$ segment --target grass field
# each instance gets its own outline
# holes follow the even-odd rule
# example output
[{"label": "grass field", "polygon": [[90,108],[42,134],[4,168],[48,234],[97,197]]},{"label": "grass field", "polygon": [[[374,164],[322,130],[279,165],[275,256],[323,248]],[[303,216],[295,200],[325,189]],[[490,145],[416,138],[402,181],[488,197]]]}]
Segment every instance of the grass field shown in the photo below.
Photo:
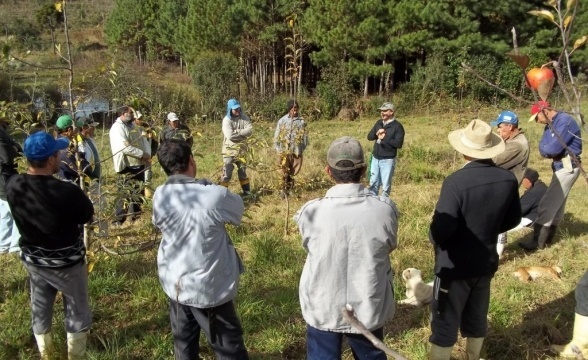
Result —
[{"label": "grass field", "polygon": [[[331,183],[324,172],[327,146],[334,139],[345,134],[359,138],[367,153],[371,148],[366,136],[377,115],[354,122],[325,121],[309,123],[311,143],[305,154],[303,169],[298,176],[295,194],[283,201],[274,190],[278,184],[273,148],[262,146],[263,141],[271,142],[275,123],[254,123],[254,136],[261,141],[256,147],[255,158],[261,163],[249,171],[256,199],[248,203],[243,225],[228,229],[247,267],[236,301],[245,332],[245,340],[252,359],[305,359],[305,325],[298,305],[298,280],[305,258],[296,226],[290,218],[306,201],[323,195]],[[564,222],[559,229],[556,244],[545,250],[528,255],[518,249],[515,242],[530,235],[529,230],[510,236],[505,261],[500,267],[493,282],[489,319],[491,329],[484,347],[483,358],[496,360],[519,359],[552,359],[547,351],[551,343],[563,343],[571,338],[574,304],[573,291],[577,281],[586,269],[588,248],[588,217],[585,204],[588,187],[581,176],[569,196]],[[117,251],[130,250],[153,237],[148,204],[142,219],[131,227],[111,230],[109,238],[93,243],[90,260],[94,264],[89,283],[94,322],[89,339],[88,359],[173,359],[167,302],[158,282],[156,268],[156,248],[124,256],[110,255],[100,249],[101,243]],[[427,237],[428,227],[443,178],[464,163],[447,143],[447,132],[465,126],[474,116],[441,115],[413,117],[398,114],[406,130],[405,144],[400,153],[391,195],[400,210],[398,247],[390,256],[397,275],[407,267],[420,268],[426,281],[432,280],[433,251]],[[0,359],[38,359],[38,354],[30,327],[30,313],[27,275],[22,265],[15,255],[0,256]],[[426,359],[430,332],[428,307],[397,306],[395,315],[385,327],[385,342],[411,360]],[[194,152],[198,154],[198,176],[218,181],[220,175],[221,123],[191,126],[203,136],[195,139]],[[518,266],[559,265],[563,270],[562,282],[543,279],[528,283],[519,282],[512,274]],[[523,126],[531,146],[530,166],[536,168],[547,184],[551,178],[550,162],[539,157],[537,147],[542,127],[524,122]],[[60,299],[54,317],[55,342],[62,350],[54,359],[66,359]],[[114,175],[110,159],[105,166],[105,188],[114,192]],[[404,298],[404,287],[398,275],[394,284],[397,300]],[[499,111],[489,108],[478,115],[487,121],[492,120]],[[107,137],[98,135],[97,139],[105,155],[109,152]],[[454,349],[453,357],[458,360],[465,354],[461,340]],[[161,183],[165,178],[156,164],[155,183]],[[214,359],[213,353],[204,345],[202,359]],[[239,193],[238,181],[233,178],[230,189]],[[344,354],[345,360],[353,357],[348,349]],[[527,117],[527,109],[520,111],[523,119]]]}]

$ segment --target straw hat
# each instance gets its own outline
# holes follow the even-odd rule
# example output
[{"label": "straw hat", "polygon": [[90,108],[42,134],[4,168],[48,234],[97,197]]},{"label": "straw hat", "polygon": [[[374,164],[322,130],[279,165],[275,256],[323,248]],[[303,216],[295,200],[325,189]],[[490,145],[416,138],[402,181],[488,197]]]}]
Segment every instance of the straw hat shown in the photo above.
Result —
[{"label": "straw hat", "polygon": [[505,144],[501,137],[497,134],[492,132],[491,126],[482,120],[476,119],[470,122],[465,128],[453,131],[449,133],[448,138],[451,145],[455,150],[464,155],[477,159],[487,159],[492,158],[504,152],[505,148]]}]

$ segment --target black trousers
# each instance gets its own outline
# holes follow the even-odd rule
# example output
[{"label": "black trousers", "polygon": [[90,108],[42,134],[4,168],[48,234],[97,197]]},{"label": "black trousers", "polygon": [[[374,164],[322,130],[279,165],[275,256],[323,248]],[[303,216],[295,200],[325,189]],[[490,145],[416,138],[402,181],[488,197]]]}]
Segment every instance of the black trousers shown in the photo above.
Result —
[{"label": "black trousers", "polygon": [[490,297],[490,284],[494,274],[474,278],[446,280],[435,277],[434,284],[434,296],[431,305],[431,326],[432,334],[429,339],[431,343],[443,347],[453,346],[457,340],[458,329],[463,337],[486,337],[488,325],[487,319]]},{"label": "black trousers", "polygon": [[145,166],[141,165],[142,166],[131,167],[127,167],[122,171],[118,173],[117,186],[119,191],[124,193],[116,199],[115,222],[121,224],[126,220],[127,216],[131,216],[133,220],[139,217],[141,212],[142,195],[142,187],[145,180]]},{"label": "black trousers", "polygon": [[199,360],[199,341],[200,331],[203,331],[217,358],[223,360],[248,360],[248,354],[243,341],[243,331],[235,310],[233,301],[211,308],[198,308],[180,304],[169,298],[170,312],[170,320],[174,342],[175,360]]}]

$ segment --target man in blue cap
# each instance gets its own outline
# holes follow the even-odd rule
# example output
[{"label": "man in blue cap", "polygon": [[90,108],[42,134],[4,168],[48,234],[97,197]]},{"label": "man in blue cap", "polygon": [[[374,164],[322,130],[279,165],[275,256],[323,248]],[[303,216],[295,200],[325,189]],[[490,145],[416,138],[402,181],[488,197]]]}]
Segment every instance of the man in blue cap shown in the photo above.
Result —
[{"label": "man in blue cap", "polygon": [[[513,111],[502,111],[494,122],[490,122],[491,126],[497,126],[498,133],[505,143],[505,151],[492,159],[496,166],[508,170],[514,174],[517,180],[519,187],[522,182],[527,165],[530,151],[528,141],[524,133],[523,129],[518,127],[518,117]],[[507,232],[499,234],[497,246],[497,253],[501,259],[507,240]]]},{"label": "man in blue cap", "polygon": [[51,332],[53,308],[57,293],[61,291],[64,308],[64,322],[66,327],[69,359],[78,359],[85,355],[87,334],[92,322],[92,315],[88,300],[88,275],[85,260],[86,251],[81,235],[80,226],[90,221],[94,212],[92,203],[79,187],[69,182],[59,180],[53,176],[60,168],[59,152],[70,146],[67,138],[55,139],[43,130],[26,139],[24,145],[24,154],[28,163],[27,173],[12,176],[7,185],[6,196],[16,224],[21,234],[19,245],[21,250],[21,259],[29,274],[32,316],[32,327],[42,359],[48,358],[52,344]]},{"label": "man in blue cap", "polygon": [[243,113],[239,102],[235,99],[230,99],[227,104],[227,112],[222,121],[223,144],[222,148],[223,160],[223,171],[220,185],[228,187],[235,165],[237,166],[238,172],[238,176],[244,195],[250,194],[250,188],[249,179],[246,173],[246,165],[238,160],[238,155],[247,151],[246,139],[252,135],[253,129],[249,117]]}]

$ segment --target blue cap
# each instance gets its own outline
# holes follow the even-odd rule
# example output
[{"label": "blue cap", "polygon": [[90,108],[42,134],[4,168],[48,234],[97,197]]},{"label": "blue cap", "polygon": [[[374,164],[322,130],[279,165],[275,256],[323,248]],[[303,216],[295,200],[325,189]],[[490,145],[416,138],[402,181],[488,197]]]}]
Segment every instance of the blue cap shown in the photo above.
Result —
[{"label": "blue cap", "polygon": [[230,99],[227,104],[228,109],[233,110],[240,108],[241,108],[241,106],[237,99]]},{"label": "blue cap", "polygon": [[490,123],[491,126],[497,126],[502,123],[505,123],[514,125],[518,126],[518,117],[514,112],[510,111],[502,111],[496,120]]},{"label": "blue cap", "polygon": [[24,143],[24,155],[28,160],[41,161],[46,159],[53,155],[57,151],[67,148],[69,144],[69,140],[63,137],[56,140],[49,134],[43,131],[39,131],[29,136]]}]

